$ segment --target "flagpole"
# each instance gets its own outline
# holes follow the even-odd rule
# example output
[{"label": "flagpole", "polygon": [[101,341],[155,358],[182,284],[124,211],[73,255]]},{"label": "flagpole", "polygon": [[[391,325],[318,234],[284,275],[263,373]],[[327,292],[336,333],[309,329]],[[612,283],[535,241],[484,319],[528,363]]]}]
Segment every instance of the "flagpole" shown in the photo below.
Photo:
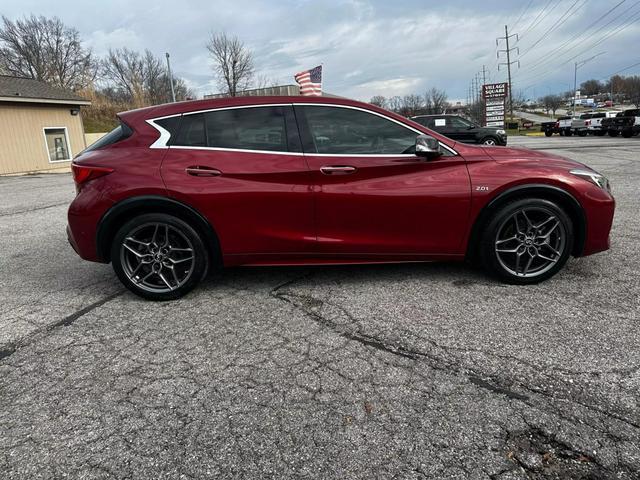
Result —
[{"label": "flagpole", "polygon": [[322,62],[321,65],[320,63],[321,67],[322,74],[321,81],[322,81],[321,86],[322,84],[321,91],[321,96],[323,96],[325,80],[324,64]]}]

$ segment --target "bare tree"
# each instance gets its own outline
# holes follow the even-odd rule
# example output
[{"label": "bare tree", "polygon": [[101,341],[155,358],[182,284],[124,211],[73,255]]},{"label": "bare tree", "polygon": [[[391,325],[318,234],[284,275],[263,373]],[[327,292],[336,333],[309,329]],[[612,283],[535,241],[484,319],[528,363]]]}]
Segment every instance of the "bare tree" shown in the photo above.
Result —
[{"label": "bare tree", "polygon": [[629,76],[624,79],[624,92],[628,99],[629,99],[630,103],[634,104],[636,108],[640,108],[640,76]]},{"label": "bare tree", "polygon": [[230,96],[235,97],[239,91],[246,89],[250,86],[254,72],[253,54],[237,37],[230,37],[223,33],[218,34],[213,34],[206,46],[214,63],[213,68],[217,75],[220,86]]},{"label": "bare tree", "polygon": [[402,99],[400,96],[394,96],[389,98],[387,104],[389,109],[397,113],[399,113],[402,108],[403,104]]},{"label": "bare tree", "polygon": [[595,95],[602,92],[605,86],[603,83],[596,79],[591,79],[581,83],[580,86],[581,94],[589,96]]},{"label": "bare tree", "polygon": [[446,92],[438,89],[434,87],[429,90],[425,93],[425,107],[424,109],[426,114],[441,114],[445,111],[448,106],[447,97]]},{"label": "bare tree", "polygon": [[37,79],[58,87],[76,91],[89,85],[95,78],[97,67],[90,49],[83,48],[78,30],[65,26],[58,17],[50,18],[32,16],[14,22],[3,16],[3,24],[0,28],[0,70],[12,75]]},{"label": "bare tree", "polygon": [[407,117],[415,116],[423,106],[423,98],[419,95],[412,94],[410,95],[405,95],[402,99],[402,105],[398,113]]},{"label": "bare tree", "polygon": [[[129,103],[136,107],[168,102],[171,98],[169,77],[167,69],[163,61],[147,49],[144,54],[124,48],[109,51],[107,57],[102,63],[101,71],[104,79],[107,83],[107,88],[103,89],[104,94],[111,94],[113,98]],[[177,100],[183,100],[193,96],[193,92],[189,90],[183,80],[174,77],[174,86]]]},{"label": "bare tree", "polygon": [[388,103],[386,98],[385,97],[380,95],[377,95],[372,97],[369,103],[376,106],[383,108],[386,108]]},{"label": "bare tree", "polygon": [[540,100],[548,114],[550,110],[555,117],[556,110],[562,106],[563,100],[561,96],[557,95],[547,95]]}]

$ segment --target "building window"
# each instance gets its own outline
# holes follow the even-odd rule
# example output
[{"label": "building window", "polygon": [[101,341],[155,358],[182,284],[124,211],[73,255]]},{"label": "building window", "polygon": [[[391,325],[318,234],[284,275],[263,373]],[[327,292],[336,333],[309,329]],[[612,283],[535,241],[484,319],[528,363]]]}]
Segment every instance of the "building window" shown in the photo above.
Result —
[{"label": "building window", "polygon": [[49,158],[49,162],[67,161],[71,160],[71,154],[66,127],[57,127],[53,128],[44,128],[44,133],[47,151]]}]

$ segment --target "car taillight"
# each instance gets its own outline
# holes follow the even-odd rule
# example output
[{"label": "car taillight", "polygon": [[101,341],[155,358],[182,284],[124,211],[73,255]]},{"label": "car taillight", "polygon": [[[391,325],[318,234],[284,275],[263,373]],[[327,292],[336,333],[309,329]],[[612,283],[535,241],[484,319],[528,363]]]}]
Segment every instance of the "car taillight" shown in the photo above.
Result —
[{"label": "car taillight", "polygon": [[560,125],[558,121],[557,123],[556,121],[555,128],[559,128]]},{"label": "car taillight", "polygon": [[82,185],[89,181],[109,174],[115,171],[111,168],[91,166],[80,165],[76,164],[72,164],[72,169],[74,181],[76,185],[78,191]]},{"label": "car taillight", "polygon": [[585,126],[589,126],[591,125],[591,121],[590,120],[586,120],[585,122]]}]

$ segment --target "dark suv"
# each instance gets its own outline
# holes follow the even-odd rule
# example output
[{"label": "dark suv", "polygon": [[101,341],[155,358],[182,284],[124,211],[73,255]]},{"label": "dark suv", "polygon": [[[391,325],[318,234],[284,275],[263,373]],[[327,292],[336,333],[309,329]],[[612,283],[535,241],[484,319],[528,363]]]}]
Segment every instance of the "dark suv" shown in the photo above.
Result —
[{"label": "dark suv", "polygon": [[480,127],[465,119],[456,115],[420,115],[410,118],[414,121],[448,137],[459,142],[468,143],[507,146],[507,136],[505,130],[494,127]]}]

